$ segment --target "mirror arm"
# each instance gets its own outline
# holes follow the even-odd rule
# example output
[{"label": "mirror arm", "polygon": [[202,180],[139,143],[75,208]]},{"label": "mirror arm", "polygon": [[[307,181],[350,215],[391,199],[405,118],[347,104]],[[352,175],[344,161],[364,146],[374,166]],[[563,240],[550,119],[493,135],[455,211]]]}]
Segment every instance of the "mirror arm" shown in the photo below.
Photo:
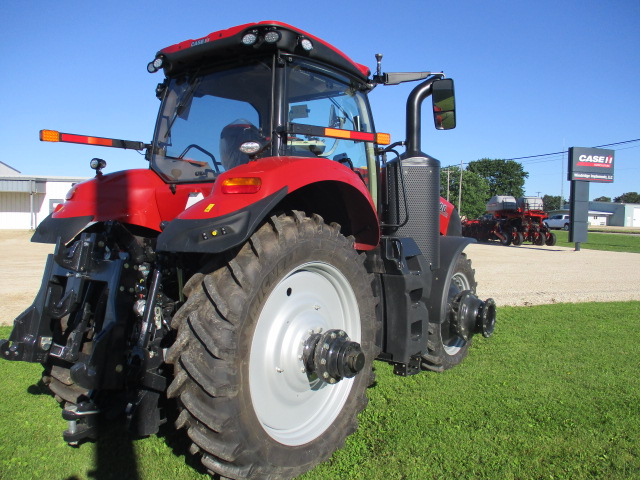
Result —
[{"label": "mirror arm", "polygon": [[429,78],[414,88],[407,99],[406,116],[406,131],[407,135],[406,146],[407,149],[405,154],[407,158],[413,156],[421,156],[425,155],[421,151],[421,107],[422,103],[432,92],[432,83],[445,77],[443,73],[438,73]]}]

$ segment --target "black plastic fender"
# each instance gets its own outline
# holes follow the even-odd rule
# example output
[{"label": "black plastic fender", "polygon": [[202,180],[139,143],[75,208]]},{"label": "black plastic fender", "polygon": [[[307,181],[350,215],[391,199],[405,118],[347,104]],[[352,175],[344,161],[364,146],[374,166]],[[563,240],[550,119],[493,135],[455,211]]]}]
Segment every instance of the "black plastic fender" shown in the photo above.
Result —
[{"label": "black plastic fender", "polygon": [[433,272],[433,280],[431,294],[428,303],[429,314],[432,321],[437,321],[442,324],[447,308],[447,304],[448,298],[446,289],[453,272],[458,257],[467,245],[471,243],[476,243],[475,239],[464,237],[450,236],[440,236],[440,267]]},{"label": "black plastic fender", "polygon": [[51,213],[37,226],[36,230],[31,239],[32,242],[41,243],[46,243],[55,244],[59,236],[61,239],[61,243],[66,245],[80,233],[93,223],[94,217],[91,215],[65,218],[54,218]]},{"label": "black plastic fender", "polygon": [[169,223],[158,237],[156,247],[157,251],[180,252],[218,253],[222,252],[240,244],[250,237],[253,232],[268,213],[286,196],[288,189],[285,187],[244,209],[216,218],[194,219],[175,219]]}]

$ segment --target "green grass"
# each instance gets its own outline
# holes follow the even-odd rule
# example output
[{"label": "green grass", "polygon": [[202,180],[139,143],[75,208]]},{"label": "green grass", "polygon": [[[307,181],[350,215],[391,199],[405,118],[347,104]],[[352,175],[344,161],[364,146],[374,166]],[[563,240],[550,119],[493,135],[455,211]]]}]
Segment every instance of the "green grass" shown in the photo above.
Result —
[{"label": "green grass", "polygon": [[[389,365],[376,362],[377,384],[369,390],[370,405],[360,416],[360,428],[329,461],[300,478],[304,480],[349,479],[383,480],[417,479],[640,479],[640,348],[638,341],[640,302],[622,302],[499,308],[497,331],[493,338],[476,340],[465,363],[443,374],[424,373],[408,378],[394,376]],[[85,444],[76,449],[65,446],[60,435],[66,426],[56,402],[35,385],[39,377],[39,366],[0,361],[3,399],[0,405],[0,478],[15,479],[45,478],[82,480],[91,478],[200,479],[208,477],[185,464],[184,446],[175,435],[132,441],[114,431],[97,444]],[[8,328],[0,329],[0,336],[6,338]]]},{"label": "green grass", "polygon": [[[633,235],[614,233],[598,233],[589,231],[588,236],[588,242],[581,244],[581,248],[586,249],[625,252],[636,253],[640,253],[640,235]],[[558,246],[574,247],[576,244],[568,242],[568,232],[560,230],[552,231],[556,234]]]}]

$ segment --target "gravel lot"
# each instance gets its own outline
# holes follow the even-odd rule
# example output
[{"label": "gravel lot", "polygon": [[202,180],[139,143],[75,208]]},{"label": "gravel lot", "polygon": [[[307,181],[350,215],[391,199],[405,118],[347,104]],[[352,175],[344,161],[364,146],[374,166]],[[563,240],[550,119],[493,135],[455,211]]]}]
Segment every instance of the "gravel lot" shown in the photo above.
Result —
[{"label": "gravel lot", "polygon": [[[475,244],[468,247],[466,251],[473,264],[478,282],[478,294],[482,299],[493,297],[499,305],[529,305],[571,302],[608,301],[640,300],[640,254],[583,250],[577,252],[570,248],[556,247],[514,246],[506,247],[496,244]],[[32,234],[27,231],[0,230],[0,278],[5,279],[0,285],[0,325],[10,325],[15,317],[30,305],[39,288],[47,253],[52,253],[53,246],[28,242]]]}]

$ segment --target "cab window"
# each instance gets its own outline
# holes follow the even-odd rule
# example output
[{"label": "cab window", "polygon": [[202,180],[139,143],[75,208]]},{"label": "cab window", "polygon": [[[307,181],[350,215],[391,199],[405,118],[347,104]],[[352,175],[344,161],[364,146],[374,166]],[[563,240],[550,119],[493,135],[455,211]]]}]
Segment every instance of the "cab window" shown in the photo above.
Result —
[{"label": "cab window", "polygon": [[327,137],[323,135],[324,128],[362,132],[373,132],[365,95],[358,90],[357,86],[346,79],[309,64],[300,62],[292,67],[287,78],[288,102],[288,120],[290,125],[305,125],[315,127],[321,127],[307,133],[292,133],[287,136],[287,155],[318,157],[339,161],[363,173],[368,169],[369,159],[373,152],[372,143]]}]

